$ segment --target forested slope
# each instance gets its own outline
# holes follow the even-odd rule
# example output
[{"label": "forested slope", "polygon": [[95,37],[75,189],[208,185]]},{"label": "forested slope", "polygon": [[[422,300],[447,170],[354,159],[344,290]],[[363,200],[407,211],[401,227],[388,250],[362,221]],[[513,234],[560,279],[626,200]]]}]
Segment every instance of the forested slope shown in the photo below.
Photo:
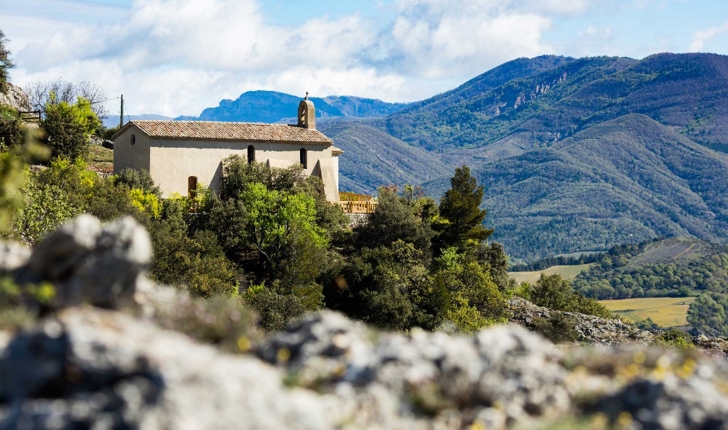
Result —
[{"label": "forested slope", "polygon": [[[643,115],[631,114],[590,128],[548,148],[531,151],[521,155],[483,164],[475,168],[475,174],[487,190],[484,206],[489,209],[488,223],[496,228],[495,238],[504,243],[510,252],[520,257],[530,259],[571,252],[606,249],[616,244],[639,241],[662,236],[691,235],[712,240],[724,239],[728,233],[728,163],[725,158]],[[427,184],[426,188],[437,193],[447,184],[442,179]]]},{"label": "forested slope", "polygon": [[375,194],[378,187],[382,185],[392,185],[419,184],[432,179],[449,175],[454,168],[443,161],[436,155],[420,148],[411,146],[379,130],[362,123],[352,122],[339,122],[341,123],[321,127],[323,132],[334,141],[336,146],[345,151],[340,157],[340,189],[368,194]]}]

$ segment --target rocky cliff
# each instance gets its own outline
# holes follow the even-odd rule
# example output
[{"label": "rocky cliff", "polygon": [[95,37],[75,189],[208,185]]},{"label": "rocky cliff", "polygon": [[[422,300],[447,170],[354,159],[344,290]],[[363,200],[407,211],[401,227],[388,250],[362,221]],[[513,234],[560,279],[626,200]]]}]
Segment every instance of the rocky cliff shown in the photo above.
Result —
[{"label": "rocky cliff", "polygon": [[20,87],[14,85],[8,82],[8,90],[6,94],[0,93],[0,105],[6,105],[11,107],[16,110],[23,111],[28,111],[32,109],[30,102],[27,96]]},{"label": "rocky cliff", "polygon": [[[143,273],[151,258],[150,241],[144,230],[129,218],[105,225],[86,215],[49,236],[32,252],[10,245],[0,247],[0,264],[5,285],[23,285],[22,305],[41,317],[35,327],[15,333],[0,333],[0,429],[32,428],[45,429],[401,429],[605,428],[608,424],[632,429],[728,429],[728,367],[726,362],[693,351],[687,353],[620,341],[620,345],[558,346],[518,325],[496,326],[469,337],[435,332],[385,333],[331,312],[313,313],[282,331],[262,338],[251,332],[235,335],[231,354],[180,332],[180,328],[194,318],[208,322],[221,314],[206,314],[183,291],[150,283]],[[54,284],[54,294],[39,295],[36,286]],[[226,314],[234,321],[245,317],[244,312]],[[627,328],[615,325],[604,330],[615,333]]]}]

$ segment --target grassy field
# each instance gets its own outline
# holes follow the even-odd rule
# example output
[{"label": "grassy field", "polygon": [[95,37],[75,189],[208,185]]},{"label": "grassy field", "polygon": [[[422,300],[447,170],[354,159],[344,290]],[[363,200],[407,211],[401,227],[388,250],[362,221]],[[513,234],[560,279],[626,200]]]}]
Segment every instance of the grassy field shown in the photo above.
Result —
[{"label": "grassy field", "polygon": [[527,282],[534,285],[542,274],[549,275],[559,274],[566,280],[572,280],[580,273],[589,269],[592,264],[582,264],[584,265],[554,266],[541,271],[525,272],[510,272],[508,275],[518,283]]},{"label": "grassy field", "polygon": [[687,325],[686,317],[689,305],[696,298],[692,297],[673,298],[667,297],[659,298],[646,298],[615,300],[605,300],[599,302],[611,311],[635,321],[639,321],[649,317],[657,324],[663,327],[671,327]]},{"label": "grassy field", "polygon": [[89,152],[87,158],[89,166],[92,170],[102,173],[113,173],[113,150],[105,148],[100,145],[89,145]]}]

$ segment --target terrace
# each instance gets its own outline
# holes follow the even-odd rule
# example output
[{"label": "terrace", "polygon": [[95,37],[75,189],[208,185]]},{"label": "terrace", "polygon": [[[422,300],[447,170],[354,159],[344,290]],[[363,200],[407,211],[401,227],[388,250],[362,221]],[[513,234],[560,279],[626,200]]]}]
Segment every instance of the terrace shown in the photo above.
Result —
[{"label": "terrace", "polygon": [[374,197],[366,195],[349,192],[340,192],[340,200],[336,202],[343,210],[346,214],[372,214],[376,209],[378,205],[378,202],[374,200]]}]

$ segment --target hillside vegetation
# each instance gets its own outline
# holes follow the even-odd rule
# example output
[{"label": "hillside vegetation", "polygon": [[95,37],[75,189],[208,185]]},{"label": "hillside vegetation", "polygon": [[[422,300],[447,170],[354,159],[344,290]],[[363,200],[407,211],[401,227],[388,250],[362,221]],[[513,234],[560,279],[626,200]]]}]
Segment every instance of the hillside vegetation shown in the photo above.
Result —
[{"label": "hillside vegetation", "polygon": [[728,248],[712,245],[692,238],[673,238],[664,240],[646,242],[639,244],[613,247],[590,271],[581,273],[573,282],[574,288],[587,296],[602,299],[618,299],[636,297],[688,296],[707,291],[718,292],[728,292]]},{"label": "hillside vegetation", "polygon": [[[482,165],[474,173],[489,188],[484,205],[489,209],[496,236],[515,256],[532,260],[562,253],[603,250],[620,243],[638,242],[657,237],[692,235],[709,240],[724,240],[728,231],[728,163],[725,158],[643,115],[632,114],[592,127],[550,147]],[[428,190],[440,190],[445,182],[438,180],[425,185]]]},{"label": "hillside vegetation", "polygon": [[454,169],[434,154],[420,148],[411,146],[373,127],[357,122],[340,122],[334,125],[322,126],[322,131],[335,142],[336,146],[345,151],[340,158],[340,189],[355,192],[374,194],[379,186],[392,185],[419,184],[448,174]]}]

